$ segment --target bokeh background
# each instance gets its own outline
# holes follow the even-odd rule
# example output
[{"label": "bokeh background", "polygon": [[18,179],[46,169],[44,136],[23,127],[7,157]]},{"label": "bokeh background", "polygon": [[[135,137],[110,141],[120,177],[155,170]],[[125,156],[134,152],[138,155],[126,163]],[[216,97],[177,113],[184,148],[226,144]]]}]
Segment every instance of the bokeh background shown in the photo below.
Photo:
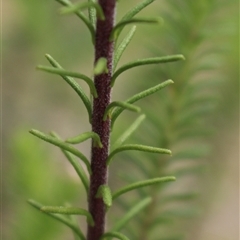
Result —
[{"label": "bokeh background", "polygon": [[[58,11],[60,5],[54,1],[46,1],[9,0],[3,2],[2,15],[2,91],[3,95],[2,120],[2,143],[3,151],[2,155],[3,217],[3,240],[20,239],[73,239],[70,230],[33,209],[27,204],[26,200],[32,198],[49,205],[61,205],[67,202],[84,207],[86,203],[84,192],[75,172],[62,156],[58,149],[42,142],[29,134],[27,130],[34,128],[47,132],[53,130],[58,132],[64,139],[90,129],[87,119],[87,113],[79,99],[67,85],[56,76],[36,71],[37,64],[47,65],[44,54],[49,53],[68,69],[79,71],[92,76],[93,49],[88,30],[75,16],[61,16]],[[205,138],[211,150],[204,158],[208,165],[208,172],[198,182],[197,188],[201,188],[201,216],[190,220],[192,228],[185,227],[186,232],[191,232],[186,239],[208,240],[237,240],[239,236],[239,92],[239,3],[235,0],[210,1],[212,6],[204,1],[178,1],[184,7],[179,9],[180,15],[177,16],[168,1],[160,0],[151,5],[142,12],[140,16],[166,16],[164,27],[152,26],[139,26],[137,32],[122,58],[120,64],[139,58],[157,56],[155,55],[183,53],[186,57],[185,66],[200,68],[199,55],[190,56],[198,47],[210,52],[208,56],[202,59],[215,64],[210,64],[213,74],[221,79],[215,89],[218,97],[213,109],[204,114],[211,119],[206,121],[206,128],[214,130],[210,137]],[[154,70],[155,66],[130,71],[117,81],[113,94],[113,99],[126,99],[147,83],[160,76],[161,81],[171,78],[177,82],[178,74],[174,68],[167,68],[169,76],[166,76],[162,66],[158,72]],[[131,7],[140,1],[133,0],[129,1],[118,1],[117,21]],[[200,2],[205,10],[205,22],[199,25],[188,13],[192,8],[201,13]],[[120,133],[130,123],[129,118],[134,119],[135,115],[128,112],[118,123]],[[184,42],[184,35],[190,29],[194,35],[199,32],[204,33],[198,41]],[[143,105],[143,109],[161,115],[161,111],[151,103],[158,101],[156,97]],[[85,155],[89,157],[90,144],[87,142],[79,147]],[[148,124],[143,133],[155,132]],[[122,167],[119,162],[111,171],[116,172]],[[113,187],[117,179],[110,175],[110,183]],[[217,57],[211,58],[211,52],[218,52]],[[182,44],[180,49],[175,49],[179,42]],[[87,92],[87,86],[81,85]],[[183,39],[176,43],[178,37]],[[192,42],[197,45],[191,47]],[[85,225],[81,222],[83,230]]]}]

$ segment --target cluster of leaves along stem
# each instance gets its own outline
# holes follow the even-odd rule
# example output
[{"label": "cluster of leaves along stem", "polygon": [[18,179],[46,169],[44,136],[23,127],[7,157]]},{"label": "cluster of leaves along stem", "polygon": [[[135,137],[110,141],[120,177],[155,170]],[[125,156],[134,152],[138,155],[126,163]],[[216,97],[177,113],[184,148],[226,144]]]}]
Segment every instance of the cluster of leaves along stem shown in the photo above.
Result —
[{"label": "cluster of leaves along stem", "polygon": [[[153,202],[142,210],[140,215],[129,222],[128,228],[122,231],[132,239],[145,240],[170,240],[191,239],[196,238],[192,234],[193,223],[192,219],[201,213],[198,200],[201,193],[201,184],[206,176],[207,163],[206,158],[209,154],[211,145],[209,140],[214,128],[211,122],[212,112],[216,110],[219,98],[219,88],[223,79],[217,70],[221,63],[224,51],[224,45],[216,45],[212,28],[208,26],[208,22],[215,22],[216,30],[221,25],[218,15],[214,16],[213,11],[217,12],[217,2],[213,0],[200,1],[182,0],[178,1],[170,0],[163,4],[167,10],[163,14],[166,26],[163,32],[164,40],[151,49],[154,54],[158,53],[163,54],[170,49],[174,52],[178,50],[183,51],[188,60],[185,64],[169,65],[146,73],[153,83],[158,81],[158,76],[170,76],[177,80],[171,88],[167,88],[162,92],[160,97],[155,95],[146,103],[142,102],[142,108],[148,117],[145,126],[146,132],[133,136],[131,140],[153,141],[159,146],[165,146],[173,150],[173,155],[170,159],[166,157],[159,161],[159,156],[154,155],[146,163],[146,155],[126,153],[122,165],[117,166],[121,169],[137,168],[139,172],[135,173],[120,170],[119,173],[124,183],[129,183],[138,178],[152,178],[158,175],[174,175],[178,180],[174,187],[163,185],[137,190],[137,198],[151,198]],[[119,199],[118,204],[124,213],[134,204],[136,193],[128,198]],[[150,83],[142,80],[136,87],[144,88]],[[161,117],[157,116],[153,109],[159,109]]]},{"label": "cluster of leaves along stem", "polygon": [[[148,152],[158,154],[171,155],[171,151],[167,149],[135,143],[125,144],[126,140],[133,134],[145,118],[144,114],[140,115],[120,137],[112,145],[110,152],[108,152],[109,144],[103,137],[110,138],[110,134],[114,129],[114,123],[120,114],[125,110],[139,112],[142,110],[134,104],[139,100],[147,97],[159,91],[165,87],[172,84],[173,80],[167,80],[154,86],[149,84],[146,89],[123,101],[113,101],[109,98],[109,103],[102,109],[94,109],[95,105],[104,101],[104,95],[100,92],[109,89],[109,96],[116,81],[122,73],[134,67],[151,64],[160,64],[184,60],[182,55],[159,56],[131,61],[117,68],[121,56],[131,40],[136,30],[136,26],[134,25],[120,43],[117,42],[119,36],[123,29],[130,24],[161,24],[162,18],[147,18],[136,17],[134,16],[155,0],[144,0],[126,13],[119,22],[114,23],[115,8],[116,2],[111,0],[105,1],[100,1],[91,0],[84,2],[74,4],[67,0],[55,0],[64,6],[59,11],[63,14],[73,14],[82,20],[90,32],[91,40],[96,54],[102,51],[98,46],[105,43],[109,48],[109,52],[106,53],[107,56],[100,56],[96,55],[93,69],[93,78],[82,73],[71,71],[63,68],[55,58],[46,53],[46,58],[50,65],[46,66],[38,66],[37,69],[53,74],[59,75],[77,94],[86,108],[90,124],[92,124],[92,131],[87,131],[73,137],[68,138],[64,140],[54,132],[47,134],[37,130],[32,129],[30,133],[39,138],[58,147],[62,151],[66,158],[76,171],[86,191],[89,206],[89,210],[80,207],[72,206],[46,206],[34,200],[29,200],[30,204],[44,213],[67,225],[73,232],[76,239],[86,240],[114,239],[130,239],[121,232],[121,231],[133,217],[144,209],[152,204],[152,197],[141,198],[138,203],[128,210],[126,214],[109,229],[105,225],[105,216],[106,212],[115,202],[120,196],[130,191],[141,189],[154,185],[158,187],[163,183],[176,180],[174,176],[161,174],[151,178],[145,178],[128,184],[113,192],[110,188],[106,179],[108,172],[108,168],[117,154],[124,151]],[[92,162],[73,145],[89,139],[92,139]],[[105,181],[103,185],[100,179],[97,178],[96,165],[94,158],[96,152],[100,154],[107,149],[107,155],[99,164],[103,167],[105,176],[99,176]],[[88,225],[88,232],[86,237],[83,230],[68,216],[80,215],[85,217]],[[88,97],[89,94],[84,92],[81,86],[82,82],[78,83],[75,78],[82,80],[88,85],[91,98]],[[95,124],[107,127],[102,133],[94,132]],[[100,44],[98,39],[99,35],[104,36]],[[109,33],[109,29],[100,27],[105,24],[111,29]],[[99,79],[103,79],[101,88],[98,84]],[[85,14],[84,10],[88,10],[88,18]],[[96,124],[96,119],[100,116],[101,117]],[[113,50],[113,55],[111,52],[111,46]]]}]

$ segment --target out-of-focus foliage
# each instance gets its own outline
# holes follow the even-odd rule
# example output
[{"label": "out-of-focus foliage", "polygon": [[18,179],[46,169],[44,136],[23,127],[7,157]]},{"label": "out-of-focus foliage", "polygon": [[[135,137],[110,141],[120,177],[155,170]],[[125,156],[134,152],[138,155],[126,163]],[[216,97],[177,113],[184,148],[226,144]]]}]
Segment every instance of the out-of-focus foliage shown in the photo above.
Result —
[{"label": "out-of-focus foliage", "polygon": [[69,199],[76,200],[79,196],[79,191],[83,193],[83,188],[79,188],[79,184],[76,183],[75,179],[71,178],[63,173],[64,165],[62,159],[57,159],[54,163],[52,160],[49,151],[44,144],[39,144],[39,141],[26,134],[25,129],[15,133],[17,134],[11,142],[11,161],[15,163],[11,166],[11,170],[6,178],[8,183],[6,192],[10,198],[6,203],[6,210],[10,213],[6,218],[8,232],[3,236],[7,239],[33,239],[37,237],[39,239],[50,239],[56,237],[56,233],[60,234],[64,233],[57,223],[54,222],[43,214],[39,214],[39,218],[35,218],[35,210],[30,208],[26,200],[29,198],[34,198],[38,199],[44,203],[58,204],[67,203]]},{"label": "out-of-focus foliage", "polygon": [[[136,135],[135,141],[150,143],[173,150],[173,157],[169,158],[156,156],[149,157],[144,154],[123,155],[124,163],[118,167],[124,169],[135,169],[131,172],[119,170],[123,181],[132,182],[139,178],[142,179],[172,174],[177,177],[177,182],[166,187],[155,187],[138,191],[138,197],[152,196],[154,202],[147,207],[142,215],[131,220],[124,232],[132,239],[151,239],[155,240],[166,239],[197,239],[197,233],[190,230],[195,228],[194,220],[203,210],[201,206],[203,202],[203,193],[206,189],[205,185],[215,184],[211,167],[210,156],[214,134],[217,130],[219,111],[223,102],[230,112],[236,110],[233,103],[227,100],[223,90],[229,83],[238,85],[238,71],[235,65],[235,77],[229,80],[229,75],[226,69],[227,57],[232,49],[238,46],[229,44],[233,37],[237,32],[237,23],[229,16],[229,12],[234,12],[235,1],[175,1],[164,1],[162,15],[165,21],[164,29],[158,33],[159,39],[155,46],[150,47],[154,56],[157,52],[161,55],[183,53],[187,61],[176,64],[166,65],[144,72],[145,80],[134,81],[134,87],[132,91],[137,91],[138,85],[143,89],[170,78],[174,80],[175,84],[169,87],[159,94],[149,98],[149,100],[140,104],[148,116],[144,126]],[[129,195],[129,198],[122,198],[119,202],[124,211],[131,208],[135,195]],[[232,91],[232,99],[238,96],[237,89]],[[153,38],[157,34],[152,34]]]}]

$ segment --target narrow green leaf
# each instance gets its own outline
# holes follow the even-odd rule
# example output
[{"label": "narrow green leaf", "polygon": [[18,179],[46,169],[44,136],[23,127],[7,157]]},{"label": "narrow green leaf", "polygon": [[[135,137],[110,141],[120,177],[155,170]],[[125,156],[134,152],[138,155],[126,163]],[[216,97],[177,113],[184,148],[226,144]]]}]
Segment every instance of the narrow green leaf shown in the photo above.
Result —
[{"label": "narrow green leaf", "polygon": [[91,214],[86,210],[84,209],[72,207],[54,206],[44,206],[39,209],[42,211],[48,213],[58,214],[71,215],[81,215],[86,216],[87,220],[87,222],[91,225],[89,226],[94,226],[94,221]]},{"label": "narrow green leaf", "polygon": [[102,234],[101,240],[103,240],[109,237],[118,238],[116,239],[125,240],[131,240],[124,235],[118,232],[108,232],[106,233],[103,235]]},{"label": "narrow green leaf", "polygon": [[135,189],[152,185],[165,182],[174,181],[176,180],[176,178],[172,176],[166,176],[168,177],[155,178],[142,181],[137,182],[126,186],[122,188],[121,188],[114,193],[113,193],[112,197],[113,201],[115,199],[121,195],[127,192],[131,191]]},{"label": "narrow green leaf", "polygon": [[125,14],[121,20],[121,21],[125,20],[130,19],[133,17],[143,9],[156,0],[145,0],[143,1],[142,2],[138,4],[133,8]]},{"label": "narrow green leaf", "polygon": [[115,223],[111,230],[112,231],[118,231],[122,229],[123,227],[127,225],[130,220],[136,216],[136,215],[150,204],[152,200],[150,197],[146,197],[148,198],[145,198],[131,208],[119,221]]},{"label": "narrow green leaf", "polygon": [[102,148],[103,146],[101,142],[100,138],[98,134],[94,132],[87,132],[83,133],[75,137],[69,138],[65,140],[67,143],[76,144],[83,142],[88,139],[91,138],[94,140],[94,146],[98,146],[98,147]]},{"label": "narrow green leaf", "polygon": [[[94,27],[95,30],[96,26],[96,9],[93,7],[89,7],[88,11],[89,13],[89,19],[92,24]],[[87,0],[92,3],[96,3],[96,1],[94,0]]]},{"label": "narrow green leaf", "polygon": [[108,166],[111,163],[113,156],[119,152],[124,151],[131,150],[135,150],[140,151],[153,153],[166,154],[171,155],[171,151],[167,149],[159,148],[150,146],[135,144],[126,144],[112,151],[108,157],[106,162]]},{"label": "narrow green leaf", "polygon": [[[89,117],[89,121],[91,124],[92,108],[91,103],[90,101],[82,89],[76,81],[72,78],[65,76],[61,75],[62,78],[69,84],[82,100],[88,112]],[[48,54],[45,55],[47,59],[53,67],[60,69],[62,69],[61,65],[52,57]]]},{"label": "narrow green leaf", "polygon": [[[148,166],[147,167],[145,163],[144,165],[144,159],[139,159],[133,156],[129,156],[129,163],[133,165],[133,167],[131,167],[137,171],[138,170],[143,176],[147,178],[151,177],[151,173],[148,168]],[[121,178],[124,180],[124,177]],[[148,165],[150,164],[146,164]]]},{"label": "narrow green leaf", "polygon": [[136,30],[136,26],[133,26],[130,30],[126,36],[122,41],[117,48],[117,50],[116,50],[114,55],[113,72],[114,72],[121,57],[124,51],[130,42]]},{"label": "narrow green leaf", "polygon": [[133,122],[133,124],[128,127],[123,133],[116,141],[113,145],[112,148],[113,149],[115,149],[119,147],[133,134],[143,121],[146,117],[144,114],[140,116]]},{"label": "narrow green leaf", "polygon": [[126,64],[121,67],[113,74],[111,82],[111,86],[113,87],[116,79],[120,74],[129,69],[139,66],[144,65],[155,64],[172,62],[176,61],[183,60],[185,59],[183,55],[170,55],[172,56],[157,57],[151,58],[141,59],[131,62],[130,62]]},{"label": "narrow green leaf", "polygon": [[[93,45],[94,43],[95,45],[95,30],[93,25],[92,24],[86,17],[83,13],[79,12],[75,12],[75,13],[85,24],[89,30],[91,35]],[[74,5],[68,0],[55,0],[64,6],[68,7],[72,7]]]},{"label": "narrow green leaf", "polygon": [[71,146],[71,145],[60,140],[56,138],[49,135],[47,135],[37,130],[32,129],[32,130],[29,131],[30,133],[39,138],[56,146],[60,147],[60,148],[70,152],[74,155],[80,158],[85,164],[88,170],[89,174],[91,174],[91,167],[89,162],[87,158],[79,151],[75,148]]},{"label": "narrow green leaf", "polygon": [[202,145],[200,145],[186,149],[184,149],[180,151],[175,153],[172,159],[173,160],[177,160],[192,159],[198,159],[207,156],[210,152],[210,146],[206,144]]},{"label": "narrow green leaf", "polygon": [[99,75],[104,73],[108,73],[107,63],[107,59],[103,57],[102,57],[98,59],[95,65],[94,69],[94,73],[95,75]]},{"label": "narrow green leaf", "polygon": [[118,37],[119,36],[121,31],[125,26],[133,23],[134,24],[140,23],[149,24],[162,24],[164,19],[155,17],[156,18],[134,18],[121,21],[117,24],[116,24],[111,33],[110,37],[110,41],[116,41]]},{"label": "narrow green leaf", "polygon": [[195,192],[186,192],[188,193],[172,194],[173,195],[164,196],[161,198],[161,202],[165,202],[168,203],[174,201],[187,201],[191,200],[196,199],[196,198],[199,194]]},{"label": "narrow green leaf", "polygon": [[105,110],[103,120],[106,121],[108,116],[109,116],[110,119],[111,117],[111,113],[113,108],[118,107],[122,107],[120,108],[125,109],[136,112],[140,112],[141,109],[138,107],[131,104],[125,102],[115,101],[109,104]]},{"label": "narrow green leaf", "polygon": [[111,207],[112,203],[112,196],[111,191],[109,187],[110,186],[105,185],[101,185],[98,189],[96,196],[96,198],[102,198],[104,203],[107,207],[107,208]]},{"label": "narrow green leaf", "polygon": [[98,18],[103,21],[105,18],[103,11],[101,7],[98,3],[94,2],[85,2],[83,3],[79,3],[71,6],[65,7],[62,8],[60,12],[63,14],[76,13],[78,13],[78,11],[81,11],[85,9],[95,8],[97,15]]},{"label": "narrow green leaf", "polygon": [[[136,181],[136,178],[139,177],[138,174],[133,174],[136,172],[137,172],[135,167],[134,169],[134,173],[131,172],[130,174],[126,172],[122,172],[117,175],[127,184],[130,184]],[[141,188],[136,189],[137,195],[140,199],[145,198],[148,194],[149,193],[145,190],[147,189]],[[149,176],[146,177],[149,178]]]},{"label": "narrow green leaf", "polygon": [[[81,180],[83,184],[87,194],[88,196],[89,186],[89,181],[79,161],[76,159],[74,157],[71,153],[67,151],[62,148],[61,149],[61,150],[66,157],[77,173]],[[62,140],[56,133],[52,132],[51,131],[50,135],[60,140]]]},{"label": "narrow green leaf", "polygon": [[195,176],[200,174],[201,175],[207,172],[208,168],[204,165],[199,165],[201,166],[196,166],[192,167],[182,168],[180,169],[175,171],[174,174],[175,175],[178,177],[182,177],[191,175]]},{"label": "narrow green leaf", "polygon": [[[69,218],[63,217],[63,216],[50,213],[43,212],[46,214],[61,222],[71,228],[77,235],[81,240],[85,240],[85,238],[83,234],[80,229],[79,229],[77,225],[75,225],[71,220],[70,222]],[[34,207],[39,210],[43,207],[43,205],[31,199],[30,200],[29,198],[28,203]]]},{"label": "narrow green leaf", "polygon": [[[156,0],[145,0],[143,1],[135,6],[135,7],[128,11],[123,17],[120,21],[123,21],[128,20],[132,18],[138,13],[150,4]],[[119,35],[123,29],[123,27],[118,30],[119,31]]]},{"label": "narrow green leaf", "polygon": [[163,216],[171,218],[169,217],[177,218],[175,217],[182,218],[192,218],[200,215],[201,213],[200,209],[198,209],[194,207],[189,208],[190,207],[183,209],[184,208],[179,209],[167,210],[166,211],[162,213],[162,217]]},{"label": "narrow green leaf", "polygon": [[91,94],[96,98],[98,96],[97,93],[96,89],[92,80],[92,79],[83,74],[75,72],[71,72],[64,69],[58,69],[50,67],[44,66],[39,65],[38,67],[37,65],[37,69],[40,70],[50,73],[59,75],[64,76],[75,77],[80,79],[86,82],[88,85],[90,89]]},{"label": "narrow green leaf", "polygon": [[[136,94],[130,98],[125,101],[126,102],[131,104],[137,101],[153,94],[167,86],[174,83],[172,80],[166,80],[166,81],[148,89],[141,92],[137,94]],[[119,115],[122,113],[123,109],[119,108],[118,108],[113,111],[111,119],[111,128],[113,128],[114,123]]]}]

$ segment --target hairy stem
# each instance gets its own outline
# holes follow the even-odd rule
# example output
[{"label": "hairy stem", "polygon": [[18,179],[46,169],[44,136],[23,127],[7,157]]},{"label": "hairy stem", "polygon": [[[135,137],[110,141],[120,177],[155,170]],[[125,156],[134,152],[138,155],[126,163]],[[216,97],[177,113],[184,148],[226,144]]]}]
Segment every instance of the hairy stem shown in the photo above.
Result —
[{"label": "hairy stem", "polygon": [[99,240],[104,233],[105,229],[105,206],[102,198],[95,198],[99,187],[107,183],[108,171],[106,163],[106,160],[108,156],[109,146],[110,124],[110,120],[103,121],[103,118],[106,107],[109,105],[111,96],[111,89],[110,85],[112,73],[113,52],[114,44],[110,39],[110,37],[114,24],[115,8],[116,0],[99,0],[98,2],[102,8],[105,18],[105,20],[98,19],[96,25],[95,50],[95,64],[100,57],[107,58],[107,64],[108,72],[95,76],[94,81],[98,96],[98,97],[93,100],[92,131],[98,134],[104,147],[100,148],[92,143],[91,162],[92,173],[90,179],[89,202],[89,212],[92,214],[95,224],[94,226],[88,226],[87,240]]}]

